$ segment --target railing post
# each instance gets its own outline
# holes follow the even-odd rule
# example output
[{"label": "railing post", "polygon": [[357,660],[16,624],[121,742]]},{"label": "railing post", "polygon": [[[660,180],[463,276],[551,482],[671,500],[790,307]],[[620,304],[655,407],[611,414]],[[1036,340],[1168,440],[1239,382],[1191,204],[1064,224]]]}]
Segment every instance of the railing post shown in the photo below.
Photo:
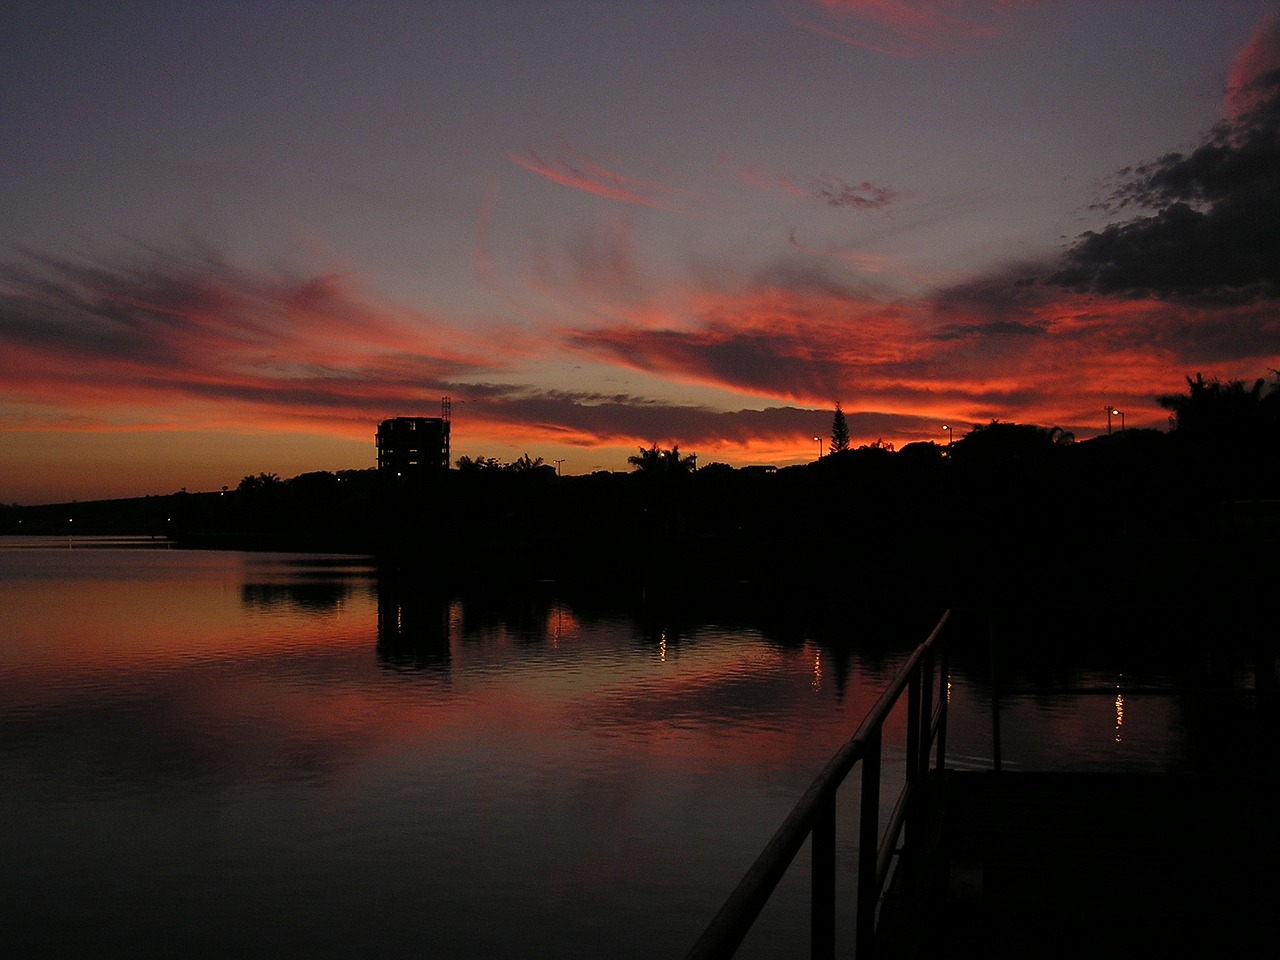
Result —
[{"label": "railing post", "polygon": [[[917,648],[863,720],[853,738],[844,744],[804,794],[686,956],[686,960],[721,960],[732,956],[806,839],[811,842],[811,955],[829,960],[834,957],[836,902],[836,813],[838,788],[857,763],[862,764],[858,841],[855,956],[860,960],[871,960],[876,944],[877,915],[883,884],[890,874],[898,838],[913,828],[907,825],[913,798],[928,777],[928,756],[933,738],[932,691],[922,690],[923,681],[931,684],[937,662],[931,649],[950,615],[945,613],[928,640]],[[905,692],[909,698],[907,781],[882,835],[880,811],[884,725]],[[938,697],[945,696],[946,660],[941,658],[944,685]],[[939,730],[946,711],[940,704]]]},{"label": "railing post", "polygon": [[996,773],[1002,770],[1002,758],[999,684],[997,631],[994,611],[988,611],[988,621],[990,664],[990,695],[991,701],[993,769]]},{"label": "railing post", "polygon": [[922,736],[920,715],[921,703],[921,673],[918,662],[916,668],[911,673],[908,680],[906,754],[906,777],[909,789],[917,780],[918,764]]},{"label": "railing post", "polygon": [[922,659],[920,665],[921,680],[920,687],[919,720],[920,740],[916,757],[918,785],[922,790],[926,788],[932,732],[933,696],[935,652],[931,647]]},{"label": "railing post", "polygon": [[943,636],[939,653],[939,681],[939,722],[936,740],[937,744],[935,766],[937,770],[945,769],[946,753],[946,741],[947,723],[949,711],[949,694],[950,690],[949,673],[949,645]]},{"label": "railing post", "polygon": [[811,960],[833,960],[835,950],[836,792],[833,787],[823,798],[815,810],[811,835]]},{"label": "railing post", "polygon": [[908,794],[913,794],[919,785],[920,759],[922,752],[927,750],[927,723],[923,718],[923,657],[909,676],[907,688],[907,725],[905,771]]},{"label": "railing post", "polygon": [[907,853],[917,837],[916,812],[920,806],[919,792],[922,788],[921,769],[921,758],[928,750],[927,723],[922,717],[924,658],[922,657],[916,664],[908,679],[907,692],[907,737],[905,762],[906,796],[905,818],[901,847],[903,851],[898,867],[908,872],[903,875],[909,877],[914,867],[913,858]]},{"label": "railing post", "polygon": [[877,726],[868,739],[863,760],[859,823],[858,883],[857,895],[855,955],[858,960],[870,960],[874,947],[877,902],[879,897],[877,866],[880,839],[879,820],[879,804],[882,740],[882,726]]}]

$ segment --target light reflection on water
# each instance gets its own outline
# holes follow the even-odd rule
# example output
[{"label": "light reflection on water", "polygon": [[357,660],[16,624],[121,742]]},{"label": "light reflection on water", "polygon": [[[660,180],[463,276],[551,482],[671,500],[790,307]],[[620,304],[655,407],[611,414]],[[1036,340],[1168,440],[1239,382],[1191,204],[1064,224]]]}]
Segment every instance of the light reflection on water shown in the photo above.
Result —
[{"label": "light reflection on water", "polygon": [[[599,610],[543,592],[462,598],[352,558],[144,550],[0,550],[0,812],[11,829],[0,842],[0,897],[11,920],[0,932],[4,955],[203,956],[290,954],[461,957],[681,956],[837,745],[852,733],[917,635],[886,644],[871,636],[838,648],[809,635],[778,642],[757,628],[685,622],[652,609]],[[1063,698],[1010,697],[1001,702],[1003,750],[1008,763],[1062,766],[1116,755],[1159,769],[1175,756],[1176,702],[1125,698],[1124,738],[1118,738],[1117,699],[1095,697],[1083,711]],[[966,764],[990,765],[990,697],[976,679],[958,675],[952,690],[951,751]],[[800,862],[740,955],[768,955],[782,945],[807,944],[806,867]],[[887,794],[900,780],[901,719],[889,731]],[[852,868],[854,849],[851,821],[839,839],[842,870]]]}]

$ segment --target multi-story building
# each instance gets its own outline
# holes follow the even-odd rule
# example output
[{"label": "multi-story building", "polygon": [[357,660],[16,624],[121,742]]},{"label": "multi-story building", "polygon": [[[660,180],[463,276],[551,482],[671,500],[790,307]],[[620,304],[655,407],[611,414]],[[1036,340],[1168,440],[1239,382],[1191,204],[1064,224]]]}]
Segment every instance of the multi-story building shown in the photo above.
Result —
[{"label": "multi-story building", "polygon": [[376,435],[378,471],[409,479],[428,476],[448,470],[450,463],[450,421],[446,399],[442,417],[398,417],[385,420],[379,424]]}]

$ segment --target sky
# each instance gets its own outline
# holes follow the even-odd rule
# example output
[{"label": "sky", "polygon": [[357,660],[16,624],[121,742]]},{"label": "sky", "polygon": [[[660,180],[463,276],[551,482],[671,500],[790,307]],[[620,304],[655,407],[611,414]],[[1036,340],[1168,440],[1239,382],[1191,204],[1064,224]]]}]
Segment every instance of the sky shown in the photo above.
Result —
[{"label": "sky", "polygon": [[337,3],[12,0],[0,8],[0,502],[31,503],[217,489],[249,474],[371,468],[375,427],[386,416],[437,416],[450,397],[454,456],[541,457],[569,474],[620,469],[639,447],[677,445],[700,462],[795,464],[815,459],[840,402],[854,443],[939,441],[995,419],[1062,427],[1082,439],[1105,432],[1108,406],[1123,410],[1127,427],[1169,427],[1156,396],[1182,390],[1188,375],[1253,380],[1280,366],[1280,49],[1280,3],[1245,0],[567,0]]}]

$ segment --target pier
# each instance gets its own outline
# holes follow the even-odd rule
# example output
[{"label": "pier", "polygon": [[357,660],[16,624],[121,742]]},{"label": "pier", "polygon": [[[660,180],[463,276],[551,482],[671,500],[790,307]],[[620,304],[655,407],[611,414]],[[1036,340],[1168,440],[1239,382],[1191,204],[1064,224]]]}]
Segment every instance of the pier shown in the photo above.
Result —
[{"label": "pier", "polygon": [[[860,960],[961,957],[1275,956],[1272,917],[1280,892],[1280,787],[1274,774],[1202,777],[1145,773],[1042,773],[1001,769],[999,701],[993,690],[993,746],[990,770],[952,770],[947,767],[948,612],[909,658],[852,738],[820,773],[687,956],[689,960],[732,957],[792,860],[808,840],[811,854],[811,957],[855,956]],[[857,821],[857,890],[835,890],[835,797],[847,778],[860,780]],[[906,699],[906,783],[887,817],[880,810],[884,727],[889,714]],[[837,915],[843,910],[856,913],[854,943],[836,944]],[[1272,717],[1274,690],[1249,690],[1251,696],[1268,698],[1263,715]]]}]

